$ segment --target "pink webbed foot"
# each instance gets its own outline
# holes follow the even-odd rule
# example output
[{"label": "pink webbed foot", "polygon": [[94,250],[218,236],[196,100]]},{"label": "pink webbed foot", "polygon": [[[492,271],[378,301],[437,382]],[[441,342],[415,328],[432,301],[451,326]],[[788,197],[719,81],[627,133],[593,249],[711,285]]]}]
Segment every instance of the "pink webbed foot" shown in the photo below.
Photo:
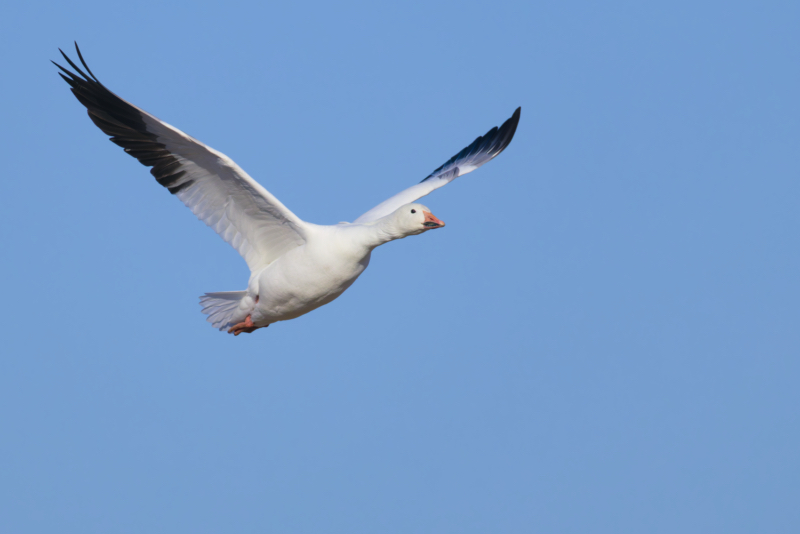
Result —
[{"label": "pink webbed foot", "polygon": [[241,333],[251,333],[256,330],[264,327],[255,326],[253,323],[250,315],[248,315],[243,322],[238,323],[229,328],[228,333],[233,334],[237,336]]}]

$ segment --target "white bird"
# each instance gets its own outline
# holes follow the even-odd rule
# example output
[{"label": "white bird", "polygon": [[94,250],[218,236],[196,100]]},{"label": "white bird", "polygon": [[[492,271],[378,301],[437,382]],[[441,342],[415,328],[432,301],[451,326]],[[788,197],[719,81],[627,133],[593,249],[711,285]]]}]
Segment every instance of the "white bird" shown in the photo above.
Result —
[{"label": "white bird", "polygon": [[87,75],[60,50],[64,58],[80,76],[53,62],[64,73],[58,73],[71,87],[74,95],[87,108],[90,119],[116,144],[149,168],[158,183],[165,187],[242,255],[252,272],[245,291],[207,293],[199,299],[208,321],[215,327],[233,334],[248,333],[276,322],[296,318],[332,301],[344,292],[368,266],[372,250],[381,244],[445,226],[426,206],[413,202],[458,177],[474,170],[494,158],[507,147],[514,135],[520,116],[520,107],[499,129],[495,127],[465,148],[419,183],[395,195],[362,215],[353,222],[334,225],[316,225],[300,219],[228,157],[122,99],[102,85],[87,66],[76,44],[76,51]]}]

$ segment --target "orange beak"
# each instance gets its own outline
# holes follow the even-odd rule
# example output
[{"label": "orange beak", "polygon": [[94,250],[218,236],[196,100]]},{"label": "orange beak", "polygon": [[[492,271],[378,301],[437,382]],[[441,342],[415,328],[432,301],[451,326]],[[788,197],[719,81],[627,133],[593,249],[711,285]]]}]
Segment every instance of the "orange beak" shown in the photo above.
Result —
[{"label": "orange beak", "polygon": [[429,228],[440,228],[445,226],[445,223],[437,218],[431,213],[423,210],[424,218],[423,226]]}]

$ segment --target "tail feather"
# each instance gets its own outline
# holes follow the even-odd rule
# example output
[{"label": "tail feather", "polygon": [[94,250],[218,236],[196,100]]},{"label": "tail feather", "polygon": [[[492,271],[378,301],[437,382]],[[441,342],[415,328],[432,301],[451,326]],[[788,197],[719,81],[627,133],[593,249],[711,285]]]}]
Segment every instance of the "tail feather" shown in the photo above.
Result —
[{"label": "tail feather", "polygon": [[233,318],[238,310],[241,299],[248,293],[245,291],[232,291],[230,292],[220,292],[208,293],[200,297],[200,304],[203,306],[202,313],[208,315],[207,321],[211,323],[213,327],[223,330],[229,327],[234,323]]}]

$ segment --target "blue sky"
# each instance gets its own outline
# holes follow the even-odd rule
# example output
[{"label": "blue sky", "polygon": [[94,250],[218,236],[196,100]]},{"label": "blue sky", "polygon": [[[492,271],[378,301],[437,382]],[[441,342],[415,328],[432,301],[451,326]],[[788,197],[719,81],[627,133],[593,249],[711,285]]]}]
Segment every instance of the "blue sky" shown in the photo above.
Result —
[{"label": "blue sky", "polygon": [[[800,7],[794,2],[521,2],[285,3],[77,2],[17,2],[1,8],[4,110],[0,136],[5,172],[0,196],[3,294],[0,375],[0,531],[18,533],[407,532],[791,532],[800,529],[800,330],[798,143],[800,139]],[[244,289],[248,274],[244,261],[97,129],[50,64],[77,39],[93,72],[116,93],[231,157],[300,217],[319,224],[350,220],[421,178],[522,105],[522,117],[515,139],[500,157],[423,200],[448,227],[376,249],[370,268],[340,299],[306,316],[237,339],[211,329],[196,302],[203,292]]]}]

